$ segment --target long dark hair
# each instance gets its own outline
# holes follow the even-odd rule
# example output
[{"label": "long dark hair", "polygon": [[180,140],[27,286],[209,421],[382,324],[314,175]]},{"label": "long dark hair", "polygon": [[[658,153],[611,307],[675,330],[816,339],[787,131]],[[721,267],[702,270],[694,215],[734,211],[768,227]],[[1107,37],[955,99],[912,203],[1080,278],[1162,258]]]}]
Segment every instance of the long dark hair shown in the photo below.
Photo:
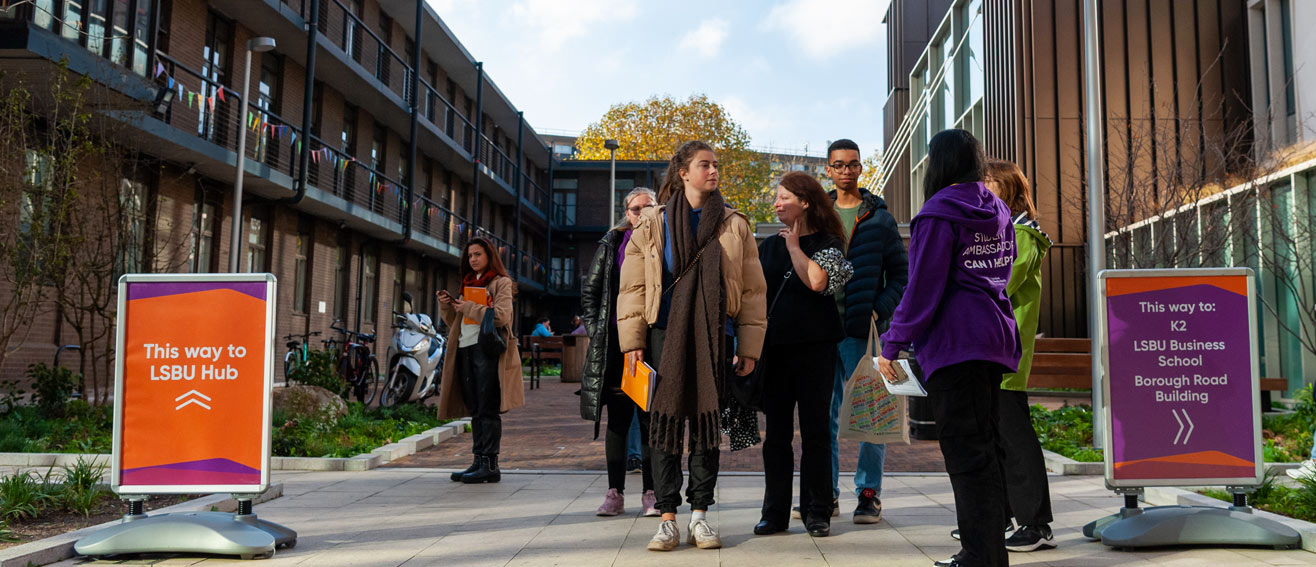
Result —
[{"label": "long dark hair", "polygon": [[481,236],[471,239],[464,247],[461,259],[460,274],[464,279],[466,275],[473,272],[470,266],[469,259],[469,251],[472,246],[481,246],[488,260],[486,271],[490,271],[500,276],[509,277],[501,258],[498,254],[495,246],[487,239]]},{"label": "long dark hair", "polygon": [[703,150],[714,151],[710,145],[700,140],[693,140],[682,143],[671,158],[663,178],[662,184],[658,193],[658,204],[664,204],[675,191],[684,191],[683,181],[680,175],[680,170],[687,170],[696,153]]},{"label": "long dark hair", "polygon": [[830,199],[817,179],[806,173],[799,171],[795,171],[785,174],[778,183],[793,194],[803,203],[807,203],[809,207],[804,210],[805,219],[808,227],[816,231],[844,239],[844,230],[838,215],[831,205]]},{"label": "long dark hair", "polygon": [[946,187],[957,184],[983,181],[986,173],[986,158],[981,144],[970,132],[960,129],[949,129],[937,133],[929,142],[927,171],[924,181],[924,201],[931,199],[935,193]]},{"label": "long dark hair", "polygon": [[1012,162],[1001,160],[989,160],[988,165],[988,178],[996,184],[999,198],[1006,204],[1014,216],[1026,212],[1030,219],[1037,220],[1038,215],[1031,196],[1032,190],[1029,182],[1019,167]]}]

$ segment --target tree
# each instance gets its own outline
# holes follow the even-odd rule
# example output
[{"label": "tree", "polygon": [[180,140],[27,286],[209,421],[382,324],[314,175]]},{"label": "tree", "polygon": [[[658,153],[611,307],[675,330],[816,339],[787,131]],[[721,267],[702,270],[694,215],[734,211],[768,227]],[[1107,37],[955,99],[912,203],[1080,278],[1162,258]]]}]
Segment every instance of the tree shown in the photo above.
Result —
[{"label": "tree", "polygon": [[728,201],[755,222],[771,220],[773,216],[770,180],[770,164],[750,148],[750,135],[720,106],[701,93],[680,102],[670,96],[652,97],[645,101],[623,103],[612,106],[599,121],[589,125],[577,139],[575,160],[607,160],[611,153],[603,146],[606,139],[616,139],[620,144],[615,158],[623,160],[669,160],[679,145],[690,140],[703,140],[715,148],[720,164],[721,190]]},{"label": "tree", "polygon": [[879,149],[872,154],[862,160],[863,170],[858,181],[859,187],[863,187],[875,192],[881,186],[882,176],[881,166],[882,164],[882,157]]}]

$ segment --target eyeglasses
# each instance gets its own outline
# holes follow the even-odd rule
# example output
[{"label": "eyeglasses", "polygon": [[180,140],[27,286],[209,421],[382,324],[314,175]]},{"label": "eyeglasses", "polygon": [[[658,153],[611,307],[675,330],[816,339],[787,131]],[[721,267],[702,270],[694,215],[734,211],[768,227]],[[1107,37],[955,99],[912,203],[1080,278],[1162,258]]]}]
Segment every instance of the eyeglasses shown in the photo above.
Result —
[{"label": "eyeglasses", "polygon": [[631,213],[636,214],[640,214],[644,209],[653,207],[653,204],[649,204],[642,206],[633,206],[626,209]]},{"label": "eyeglasses", "polygon": [[837,162],[830,164],[830,167],[835,170],[849,170],[858,171],[862,168],[862,164],[856,161],[857,162],[845,163]]}]

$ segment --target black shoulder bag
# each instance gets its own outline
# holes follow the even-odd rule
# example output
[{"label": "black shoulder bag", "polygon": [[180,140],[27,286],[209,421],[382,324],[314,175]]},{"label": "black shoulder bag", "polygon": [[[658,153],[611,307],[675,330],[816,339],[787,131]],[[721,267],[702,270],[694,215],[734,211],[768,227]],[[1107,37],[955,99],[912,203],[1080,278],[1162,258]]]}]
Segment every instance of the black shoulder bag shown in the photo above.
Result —
[{"label": "black shoulder bag", "polygon": [[[762,411],[763,381],[763,366],[761,356],[755,366],[754,370],[745,376],[740,376],[733,371],[729,372],[728,378],[731,392],[741,406],[757,411]],[[766,321],[770,330],[771,315],[782,292],[793,274],[793,268],[786,271],[781,283],[768,308]],[[768,348],[765,343],[764,348]]]},{"label": "black shoulder bag", "polygon": [[478,340],[478,344],[485,355],[491,359],[497,359],[505,352],[507,345],[495,323],[495,309],[490,305],[486,310],[481,322]]}]

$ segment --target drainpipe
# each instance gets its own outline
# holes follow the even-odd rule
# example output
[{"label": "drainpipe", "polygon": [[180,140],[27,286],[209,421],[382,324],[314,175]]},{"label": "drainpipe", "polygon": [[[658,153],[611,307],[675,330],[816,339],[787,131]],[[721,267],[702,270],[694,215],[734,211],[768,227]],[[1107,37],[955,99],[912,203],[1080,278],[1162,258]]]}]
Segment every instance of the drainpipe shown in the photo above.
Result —
[{"label": "drainpipe", "polygon": [[468,233],[468,239],[474,236],[480,223],[480,173],[479,168],[481,161],[483,115],[482,108],[483,62],[475,62],[477,74],[476,97],[476,111],[474,121],[474,128],[473,183],[473,198],[472,217],[469,222]]},{"label": "drainpipe", "polygon": [[402,220],[403,228],[403,234],[400,244],[406,245],[411,239],[415,199],[416,172],[418,167],[417,160],[419,97],[418,92],[420,83],[419,78],[419,68],[421,64],[421,46],[423,22],[423,2],[416,1],[415,30],[413,44],[411,79],[411,101],[409,160],[409,167],[405,206]]},{"label": "drainpipe", "polygon": [[546,232],[547,233],[546,252],[548,263],[545,268],[546,272],[546,289],[551,287],[551,281],[552,277],[551,268],[551,261],[553,257],[552,245],[553,231],[553,178],[556,160],[553,156],[551,143],[545,147],[549,157],[548,163],[549,165],[549,186],[548,190],[549,194],[548,204],[549,208]]},{"label": "drainpipe", "polygon": [[308,180],[311,141],[310,136],[311,128],[318,35],[319,1],[314,0],[310,2],[309,18],[306,22],[307,32],[307,50],[300,152],[298,158],[298,175],[295,184],[295,193],[292,197],[281,199],[280,203],[294,205],[298,203],[305,197]]},{"label": "drainpipe", "polygon": [[[517,161],[516,166],[516,182],[514,186],[517,192],[515,197],[516,207],[516,221],[514,237],[516,252],[520,254],[525,254],[521,247],[522,215],[521,194],[526,181],[523,171],[523,162],[524,156],[523,149],[524,111],[518,111]],[[519,277],[520,261],[514,268],[514,275]]]}]

